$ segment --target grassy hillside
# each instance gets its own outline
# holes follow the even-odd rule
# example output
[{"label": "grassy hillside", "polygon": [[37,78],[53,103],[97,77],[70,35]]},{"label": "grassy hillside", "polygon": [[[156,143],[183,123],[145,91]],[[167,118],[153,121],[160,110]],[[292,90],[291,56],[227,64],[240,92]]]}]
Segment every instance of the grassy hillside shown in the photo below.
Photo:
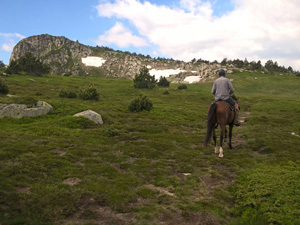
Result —
[{"label": "grassy hillside", "polygon": [[[231,78],[241,105],[241,115],[247,117],[243,125],[233,130],[233,151],[225,145],[223,160],[214,154],[212,145],[207,149],[202,146],[206,132],[206,111],[213,98],[210,92],[212,83],[189,84],[187,90],[178,90],[174,83],[168,88],[157,88],[150,90],[134,89],[132,80],[53,76],[37,77],[26,75],[14,75],[4,79],[11,93],[18,97],[0,96],[0,103],[31,103],[41,99],[49,103],[55,108],[50,114],[41,117],[17,119],[0,118],[0,224],[197,224],[299,224],[300,208],[300,165],[300,138],[290,133],[300,135],[300,79],[295,76],[280,76],[249,73],[242,73],[227,76]],[[72,99],[59,97],[60,90],[77,92],[80,88],[93,85],[101,95],[99,101],[86,101],[76,98]],[[146,95],[153,103],[153,109],[149,112],[132,113],[128,109],[131,100],[141,94]],[[104,125],[96,125],[85,119],[71,116],[88,108],[102,114]],[[168,89],[169,95],[163,94]]]}]

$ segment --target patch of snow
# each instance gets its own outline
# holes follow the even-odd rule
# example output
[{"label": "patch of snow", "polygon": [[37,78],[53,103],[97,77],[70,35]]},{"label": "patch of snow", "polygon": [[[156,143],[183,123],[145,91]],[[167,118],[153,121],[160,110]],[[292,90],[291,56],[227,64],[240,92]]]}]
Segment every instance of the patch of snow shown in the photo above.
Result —
[{"label": "patch of snow", "polygon": [[87,66],[101,67],[103,63],[105,63],[106,60],[102,59],[104,58],[93,56],[89,56],[85,58],[82,58],[82,63],[86,65]]},{"label": "patch of snow", "polygon": [[149,69],[153,68],[149,65],[147,65],[147,68]]},{"label": "patch of snow", "polygon": [[190,83],[194,83],[199,82],[202,78],[199,76],[189,76],[185,78],[184,81]]},{"label": "patch of snow", "polygon": [[166,78],[170,76],[171,75],[175,75],[180,73],[181,72],[187,72],[184,70],[178,69],[174,70],[176,69],[171,69],[161,70],[151,69],[149,72],[151,76],[155,75],[155,79],[159,79],[162,75],[162,77],[166,77]]}]

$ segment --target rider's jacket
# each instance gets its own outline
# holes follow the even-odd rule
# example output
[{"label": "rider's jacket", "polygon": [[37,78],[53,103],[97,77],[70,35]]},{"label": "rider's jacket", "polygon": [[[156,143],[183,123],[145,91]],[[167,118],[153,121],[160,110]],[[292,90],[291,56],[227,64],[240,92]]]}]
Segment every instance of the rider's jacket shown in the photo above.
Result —
[{"label": "rider's jacket", "polygon": [[234,90],[233,86],[231,82],[228,78],[222,76],[220,77],[214,81],[212,89],[212,94],[216,95],[215,96],[215,101],[220,100],[226,100],[231,96],[229,95],[233,94]]}]

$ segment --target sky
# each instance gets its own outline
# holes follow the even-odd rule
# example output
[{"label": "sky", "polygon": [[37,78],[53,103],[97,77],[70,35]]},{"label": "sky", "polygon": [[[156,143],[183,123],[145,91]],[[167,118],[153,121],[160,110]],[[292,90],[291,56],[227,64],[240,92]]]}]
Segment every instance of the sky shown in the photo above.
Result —
[{"label": "sky", "polygon": [[216,60],[220,62],[225,58],[253,61],[261,60],[263,64],[270,59],[285,67],[291,66],[295,70],[300,70],[300,0],[294,0],[162,0],[30,0],[2,0],[0,18],[0,59],[7,65],[14,46],[22,39],[33,35],[46,34],[57,36],[63,36],[86,45],[95,46],[107,46],[116,50],[127,51],[157,57],[171,58],[186,61],[194,59]]}]

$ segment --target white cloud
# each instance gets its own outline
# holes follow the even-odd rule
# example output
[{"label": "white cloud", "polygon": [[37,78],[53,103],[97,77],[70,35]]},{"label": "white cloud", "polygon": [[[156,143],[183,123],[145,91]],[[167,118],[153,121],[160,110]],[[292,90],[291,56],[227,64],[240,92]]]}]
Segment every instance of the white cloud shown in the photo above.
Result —
[{"label": "white cloud", "polygon": [[15,46],[15,42],[12,40],[11,40],[7,43],[3,43],[1,49],[8,52],[12,51],[14,46]]},{"label": "white cloud", "polygon": [[17,33],[0,33],[0,36],[1,50],[9,52],[11,52],[16,43],[16,41],[18,41],[26,37],[22,35]]},{"label": "white cloud", "polygon": [[[241,59],[248,58],[248,60],[265,60],[270,59],[278,61],[280,65],[287,62],[286,66],[291,65],[295,68],[300,69],[299,57],[300,55],[300,13],[300,2],[296,0],[283,1],[277,0],[254,0],[250,1],[244,0],[233,0],[234,10],[225,14],[219,18],[213,16],[212,3],[208,1],[196,0],[181,0],[179,6],[173,8],[166,6],[151,4],[149,1],[141,2],[137,0],[115,0],[117,1],[100,3],[97,7],[98,15],[104,17],[114,17],[118,19],[125,19],[135,26],[135,27],[142,36],[147,38],[148,43],[159,47],[160,53],[177,59],[190,60],[193,58],[201,58],[211,60],[221,60],[225,57],[231,59],[239,58]],[[118,23],[113,28],[99,37],[99,40],[108,43],[117,43],[120,47],[129,45],[137,42],[141,46],[145,45],[145,40],[131,34],[131,32]]]},{"label": "white cloud", "polygon": [[148,46],[147,42],[142,38],[134,35],[130,32],[130,30],[125,27],[122,23],[117,22],[114,27],[104,33],[103,35],[99,36],[96,42],[99,45],[115,44],[120,47],[127,47],[131,46],[138,47],[143,47]]},{"label": "white cloud", "polygon": [[0,33],[0,37],[11,38],[17,38],[22,39],[26,37],[22,35],[17,33]]}]

